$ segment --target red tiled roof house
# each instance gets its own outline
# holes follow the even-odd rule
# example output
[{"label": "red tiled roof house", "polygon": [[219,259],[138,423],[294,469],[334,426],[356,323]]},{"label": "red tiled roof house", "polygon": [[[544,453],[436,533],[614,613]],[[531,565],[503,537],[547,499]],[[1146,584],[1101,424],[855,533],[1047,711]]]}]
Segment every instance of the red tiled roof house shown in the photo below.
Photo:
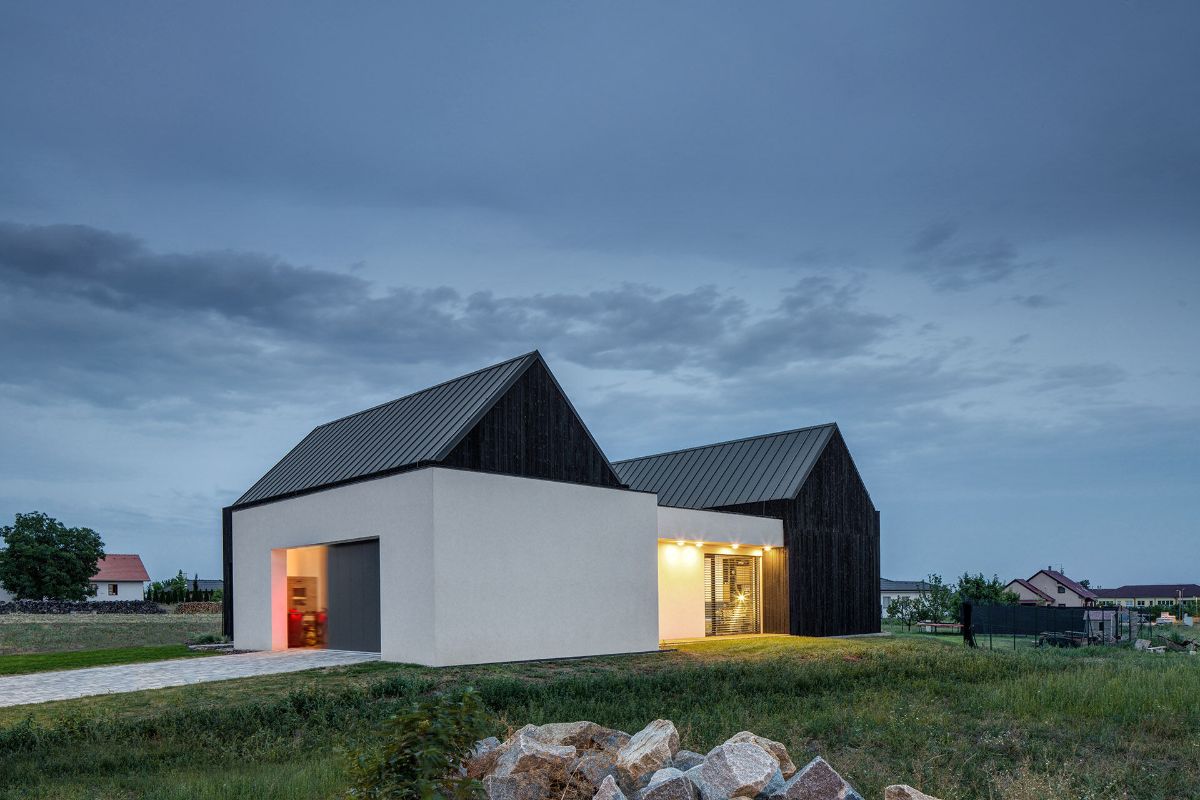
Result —
[{"label": "red tiled roof house", "polygon": [[109,554],[98,562],[98,569],[91,579],[91,583],[96,592],[87,599],[94,601],[133,600],[145,600],[145,583],[150,578],[138,554]]}]

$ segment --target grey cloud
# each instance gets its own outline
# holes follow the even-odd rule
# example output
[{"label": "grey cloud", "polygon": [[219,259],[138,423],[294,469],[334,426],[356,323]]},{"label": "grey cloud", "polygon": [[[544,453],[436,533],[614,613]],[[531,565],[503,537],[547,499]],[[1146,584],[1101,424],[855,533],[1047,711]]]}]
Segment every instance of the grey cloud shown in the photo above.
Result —
[{"label": "grey cloud", "polygon": [[1003,237],[984,240],[969,240],[960,235],[959,224],[940,220],[919,231],[909,249],[910,257],[909,268],[925,275],[935,289],[947,291],[960,291],[1003,281],[1019,270],[1034,266],[1034,262],[1022,258],[1014,244]]},{"label": "grey cloud", "polygon": [[1063,301],[1058,298],[1049,295],[1041,294],[1031,294],[1027,295],[1018,295],[1011,297],[1012,301],[1027,308],[1037,310],[1041,310],[1061,305]]},{"label": "grey cloud", "polygon": [[858,284],[806,277],[782,293],[776,305],[759,311],[739,296],[710,285],[673,293],[649,285],[625,283],[613,288],[576,293],[501,295],[486,290],[465,295],[452,288],[379,287],[353,275],[292,265],[270,256],[230,251],[189,254],[153,252],[135,238],[79,225],[29,226],[2,224],[0,228],[0,284],[5,288],[0,357],[9,375],[19,376],[24,394],[62,393],[100,405],[135,406],[174,397],[178,413],[196,413],[195,407],[247,403],[265,395],[294,398],[307,391],[316,395],[331,385],[358,385],[381,391],[404,384],[406,369],[421,364],[471,366],[537,346],[582,366],[670,373],[684,368],[725,375],[769,363],[777,367],[802,359],[838,359],[869,351],[896,324],[893,318],[858,308]]},{"label": "grey cloud", "polygon": [[1098,389],[1112,387],[1125,381],[1129,375],[1126,371],[1113,363],[1080,363],[1057,366],[1042,371],[1041,379],[1036,388],[1043,390],[1078,389]]}]

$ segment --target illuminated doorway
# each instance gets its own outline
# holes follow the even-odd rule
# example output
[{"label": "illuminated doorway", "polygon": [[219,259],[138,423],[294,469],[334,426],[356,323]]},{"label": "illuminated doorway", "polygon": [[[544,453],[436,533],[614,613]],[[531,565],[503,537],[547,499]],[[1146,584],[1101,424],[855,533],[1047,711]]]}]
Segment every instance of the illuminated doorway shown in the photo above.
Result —
[{"label": "illuminated doorway", "polygon": [[759,606],[759,557],[715,554],[705,554],[704,572],[705,580],[705,636],[738,634],[755,634],[761,632]]}]

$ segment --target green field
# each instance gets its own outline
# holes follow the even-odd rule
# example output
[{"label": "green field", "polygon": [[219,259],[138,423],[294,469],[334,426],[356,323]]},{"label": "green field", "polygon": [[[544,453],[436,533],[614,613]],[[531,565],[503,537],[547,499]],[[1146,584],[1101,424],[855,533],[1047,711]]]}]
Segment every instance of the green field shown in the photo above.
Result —
[{"label": "green field", "polygon": [[0,676],[49,671],[124,664],[213,655],[212,653],[190,651],[185,644],[170,644],[138,647],[122,647],[52,653],[0,655]]},{"label": "green field", "polygon": [[786,743],[798,761],[821,753],[869,798],[878,798],[887,783],[908,782],[942,798],[1196,798],[1200,792],[1200,657],[1146,655],[1123,650],[993,651],[966,649],[955,638],[907,637],[830,640],[779,637],[694,643],[663,654],[439,670],[382,664],[224,682],[0,710],[0,797],[296,798],[336,797],[346,785],[342,748],[370,735],[377,722],[421,693],[470,684],[476,687],[495,716],[496,734],[528,722],[589,719],[632,732],[658,716],[676,721],[685,747],[702,751],[747,728]]},{"label": "green field", "polygon": [[13,614],[0,616],[0,655],[46,653],[107,648],[123,648],[153,645],[181,644],[190,639],[207,634],[220,634],[222,626],[221,615],[130,615],[108,614],[84,615],[45,615]]}]

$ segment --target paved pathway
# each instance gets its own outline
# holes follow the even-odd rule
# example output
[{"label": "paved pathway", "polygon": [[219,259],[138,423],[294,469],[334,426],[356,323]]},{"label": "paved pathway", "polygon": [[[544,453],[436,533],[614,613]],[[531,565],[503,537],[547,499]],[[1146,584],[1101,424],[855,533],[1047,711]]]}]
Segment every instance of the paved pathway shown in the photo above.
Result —
[{"label": "paved pathway", "polygon": [[0,677],[0,707],[37,703],[111,693],[118,693],[305,670],[323,667],[339,666],[379,660],[380,654],[337,650],[293,650],[287,651],[247,653],[37,673],[4,677]]}]

